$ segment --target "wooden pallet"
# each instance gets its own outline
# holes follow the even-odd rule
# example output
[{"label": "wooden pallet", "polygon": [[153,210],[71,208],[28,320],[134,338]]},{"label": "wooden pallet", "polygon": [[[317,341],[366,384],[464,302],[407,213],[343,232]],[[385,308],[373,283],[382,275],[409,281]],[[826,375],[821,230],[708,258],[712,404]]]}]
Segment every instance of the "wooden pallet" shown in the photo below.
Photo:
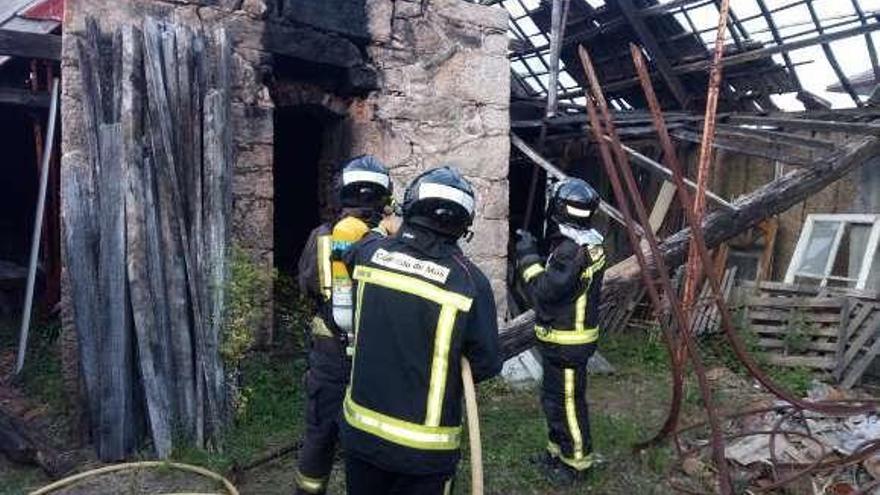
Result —
[{"label": "wooden pallet", "polygon": [[836,370],[838,356],[845,351],[844,341],[841,337],[849,315],[849,299],[844,297],[805,297],[798,295],[764,295],[748,295],[745,300],[747,322],[752,332],[757,336],[757,346],[765,352],[770,363],[782,366],[795,367],[805,367],[831,373]]},{"label": "wooden pallet", "polygon": [[850,312],[850,316],[844,329],[843,339],[845,343],[837,357],[837,366],[834,373],[835,379],[845,388],[850,388],[856,384],[880,352],[880,303],[857,300]]}]

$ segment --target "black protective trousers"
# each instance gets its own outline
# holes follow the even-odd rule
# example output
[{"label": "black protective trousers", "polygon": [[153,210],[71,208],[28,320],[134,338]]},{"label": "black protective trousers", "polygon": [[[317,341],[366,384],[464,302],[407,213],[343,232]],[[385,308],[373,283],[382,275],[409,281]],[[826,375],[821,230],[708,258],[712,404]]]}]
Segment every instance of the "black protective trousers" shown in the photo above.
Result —
[{"label": "black protective trousers", "polygon": [[347,364],[343,347],[337,352],[331,348],[329,353],[315,345],[309,355],[309,370],[306,377],[306,389],[307,395],[305,431],[295,474],[296,495],[321,494],[326,491],[326,484],[332,469],[339,436],[339,422],[350,368]]},{"label": "black protective trousers", "polygon": [[383,469],[357,457],[348,455],[346,459],[346,482],[348,495],[446,495],[451,494],[452,482],[452,475],[448,474],[415,475],[391,472]]},{"label": "black protective trousers", "polygon": [[[579,471],[585,470],[591,467],[593,462],[589,417],[586,399],[587,377],[586,364],[567,366],[544,358],[543,369],[543,378],[541,394],[541,402],[549,430],[548,452],[568,466]],[[588,351],[591,356],[595,350],[595,345],[590,345]]]}]

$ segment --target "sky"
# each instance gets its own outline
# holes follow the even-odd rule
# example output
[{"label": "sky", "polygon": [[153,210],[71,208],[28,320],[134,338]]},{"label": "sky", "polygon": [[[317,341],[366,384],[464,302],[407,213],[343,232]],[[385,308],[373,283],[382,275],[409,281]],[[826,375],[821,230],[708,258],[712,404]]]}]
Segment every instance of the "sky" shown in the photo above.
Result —
[{"label": "sky", "polygon": [[[853,108],[854,103],[848,94],[829,92],[825,89],[838,81],[820,45],[789,52],[803,87],[807,90],[831,102],[834,108]],[[844,73],[851,77],[871,69],[865,36],[857,36],[833,42],[830,45]],[[828,32],[856,27],[858,23],[852,0],[814,0],[813,4],[822,23]],[[807,5],[798,5],[773,13],[773,18],[782,36],[797,35],[789,41],[816,36],[815,30]],[[713,29],[701,35],[710,50],[714,45],[719,12],[714,3],[688,11],[697,29]],[[742,22],[751,39],[773,45],[773,38],[763,17]],[[756,0],[731,0],[731,8],[741,20],[761,13]],[[794,93],[770,96],[780,108],[789,111],[803,110],[803,105],[798,101]],[[536,45],[544,45],[546,39],[527,18],[519,24]],[[857,0],[867,16],[880,15],[880,0]],[[503,3],[514,17],[520,15],[523,11],[516,0],[505,0]],[[765,0],[768,9],[772,10],[792,4],[795,0]],[[567,73],[559,77],[563,87],[573,86],[574,82]],[[538,7],[540,0],[521,0],[528,10]],[[586,2],[596,8],[604,4],[604,0],[570,0],[574,2]],[[683,14],[678,13],[674,15],[686,30],[691,30]],[[880,31],[870,34],[880,51]],[[783,65],[782,55],[776,55],[773,60]],[[514,63],[514,71],[523,72],[523,68]],[[726,42],[733,43],[728,31]],[[532,60],[530,64],[539,65],[540,60]],[[658,0],[662,4],[671,0]]]}]

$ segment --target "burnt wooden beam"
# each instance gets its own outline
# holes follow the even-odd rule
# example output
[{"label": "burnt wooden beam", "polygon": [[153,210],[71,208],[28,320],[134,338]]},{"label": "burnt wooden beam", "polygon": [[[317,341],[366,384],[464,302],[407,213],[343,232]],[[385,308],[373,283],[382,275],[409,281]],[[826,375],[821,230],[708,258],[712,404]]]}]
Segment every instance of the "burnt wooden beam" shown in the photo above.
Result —
[{"label": "burnt wooden beam", "polygon": [[[880,153],[880,138],[866,137],[843,146],[829,156],[817,160],[810,166],[793,171],[738,199],[735,203],[737,211],[718,210],[708,214],[701,225],[707,247],[711,249],[753,227],[765,219],[783,212],[819,191],[865,163],[870,158]],[[633,255],[611,267],[605,272],[600,310],[603,323],[612,312],[613,307],[625,299],[629,293],[635,289],[640,278],[640,268]],[[500,334],[502,353],[505,358],[513,357],[535,344],[534,328],[535,318],[531,310],[515,318]],[[669,237],[660,245],[660,250],[665,261],[670,268],[680,265],[684,260],[691,236],[689,229],[683,229]]]},{"label": "burnt wooden beam", "polygon": [[625,17],[632,27],[643,46],[649,53],[650,57],[670,91],[678,102],[681,108],[687,108],[689,100],[687,93],[680,79],[673,73],[672,66],[653,34],[638,12],[631,0],[618,0],[618,5]]},{"label": "burnt wooden beam", "polygon": [[48,108],[50,103],[50,94],[42,92],[37,93],[27,90],[15,88],[0,87],[0,104],[4,104],[21,106],[39,108]]},{"label": "burnt wooden beam", "polygon": [[731,124],[768,126],[786,129],[826,132],[838,132],[847,134],[870,135],[880,136],[880,124],[852,122],[831,121],[782,117],[773,117],[738,115],[731,115],[727,117],[726,122]]},{"label": "burnt wooden beam", "polygon": [[768,143],[773,143],[786,145],[828,150],[829,151],[834,149],[838,146],[834,141],[812,137],[791,133],[746,127],[741,127],[725,124],[716,124],[716,131],[722,134],[733,133],[739,135],[752,135]]},{"label": "burnt wooden beam", "polygon": [[61,36],[49,34],[32,33],[5,29],[0,29],[0,55],[26,58],[52,60],[56,61],[60,60],[62,42]]},{"label": "burnt wooden beam", "polygon": [[[810,158],[796,155],[775,149],[774,147],[753,141],[749,142],[738,141],[733,139],[727,138],[722,135],[718,135],[715,140],[712,147],[719,150],[729,151],[734,153],[777,161],[787,164],[798,165],[806,165],[811,162]],[[702,142],[703,135],[700,133],[683,129],[678,129],[671,132],[671,136],[677,140],[698,144]]]}]

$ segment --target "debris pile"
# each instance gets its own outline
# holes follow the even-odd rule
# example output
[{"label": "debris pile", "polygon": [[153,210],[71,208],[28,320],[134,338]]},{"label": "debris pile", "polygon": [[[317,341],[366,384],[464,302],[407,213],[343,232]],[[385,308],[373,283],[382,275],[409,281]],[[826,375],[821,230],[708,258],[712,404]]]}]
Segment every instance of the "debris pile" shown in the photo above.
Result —
[{"label": "debris pile", "polygon": [[[748,410],[727,417],[725,457],[738,492],[766,492],[779,489],[779,493],[846,494],[880,493],[880,415],[877,411],[839,416],[798,409],[786,401],[761,399]],[[682,449],[689,449],[671,477],[673,483],[685,493],[701,493],[711,489],[716,480],[709,466],[709,439],[704,438],[682,439]],[[856,404],[877,403],[877,399],[815,382],[805,398],[816,403],[848,403]],[[689,431],[703,425],[694,425]]]}]

